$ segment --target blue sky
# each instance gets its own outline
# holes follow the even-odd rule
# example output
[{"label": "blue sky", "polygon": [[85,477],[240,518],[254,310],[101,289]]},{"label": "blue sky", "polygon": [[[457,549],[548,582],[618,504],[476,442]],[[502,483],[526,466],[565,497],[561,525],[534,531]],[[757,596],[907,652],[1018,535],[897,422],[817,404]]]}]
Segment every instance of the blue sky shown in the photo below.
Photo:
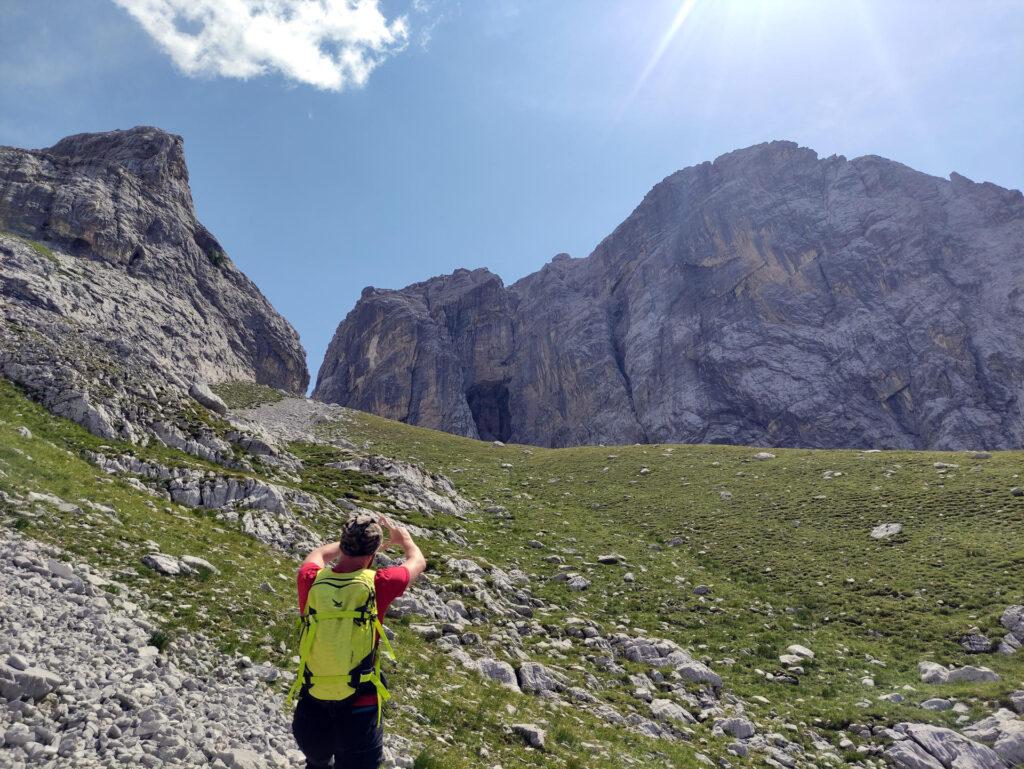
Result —
[{"label": "blue sky", "polygon": [[[487,266],[511,283],[563,251],[583,257],[631,211],[650,187],[673,171],[764,140],[790,138],[825,155],[879,154],[941,177],[952,171],[1019,190],[1024,184],[1024,2],[1007,0],[416,0],[362,0],[359,19],[326,15],[290,37],[272,27],[255,42],[235,28],[239,20],[211,15],[184,20],[160,33],[169,8],[211,6],[212,0],[0,0],[0,144],[42,148],[67,134],[151,124],[184,136],[197,213],[234,259],[300,332],[315,377],[326,344],[364,286],[398,287],[461,267]],[[296,15],[338,0],[279,0]],[[317,46],[347,52],[335,68],[315,56]],[[189,42],[205,30],[204,49]]]}]

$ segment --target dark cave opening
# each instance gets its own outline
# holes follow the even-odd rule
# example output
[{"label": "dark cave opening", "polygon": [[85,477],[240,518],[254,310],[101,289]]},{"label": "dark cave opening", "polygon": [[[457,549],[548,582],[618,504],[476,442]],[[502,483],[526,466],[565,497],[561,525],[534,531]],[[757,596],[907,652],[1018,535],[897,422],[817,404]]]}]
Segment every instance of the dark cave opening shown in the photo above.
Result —
[{"label": "dark cave opening", "polygon": [[466,398],[481,440],[494,440],[507,441],[511,434],[511,417],[509,407],[509,392],[505,382],[484,382],[472,386],[466,393]]}]

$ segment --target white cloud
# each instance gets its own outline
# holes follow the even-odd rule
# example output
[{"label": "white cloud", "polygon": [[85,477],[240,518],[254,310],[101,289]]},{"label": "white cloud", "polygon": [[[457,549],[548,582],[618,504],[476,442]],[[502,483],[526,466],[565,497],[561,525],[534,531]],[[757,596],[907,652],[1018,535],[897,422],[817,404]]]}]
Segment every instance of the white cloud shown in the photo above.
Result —
[{"label": "white cloud", "polygon": [[244,79],[276,71],[293,80],[327,90],[339,90],[351,86],[362,86],[385,57],[405,47],[409,33],[404,15],[389,20],[380,9],[379,0],[113,0],[135,18],[183,72],[189,75],[215,75]]}]

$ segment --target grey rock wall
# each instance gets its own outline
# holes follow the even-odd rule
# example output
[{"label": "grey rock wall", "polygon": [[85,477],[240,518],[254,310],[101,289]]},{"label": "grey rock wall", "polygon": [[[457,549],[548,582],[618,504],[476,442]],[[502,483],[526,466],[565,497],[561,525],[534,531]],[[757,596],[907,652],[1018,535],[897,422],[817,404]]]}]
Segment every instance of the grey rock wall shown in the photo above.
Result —
[{"label": "grey rock wall", "polygon": [[189,397],[205,384],[246,379],[297,393],[304,392],[309,377],[298,336],[247,277],[238,270],[195,215],[181,138],[154,128],[140,127],[125,131],[71,136],[44,150],[0,149],[0,374],[24,386],[54,412],[73,419],[101,436],[143,442],[155,437],[180,432],[174,422],[196,402]]},{"label": "grey rock wall", "polygon": [[879,157],[824,157],[790,142],[772,142],[731,153],[676,173],[655,186],[633,213],[585,259],[561,256],[509,287],[487,270],[461,270],[398,290],[367,289],[337,331],[317,379],[315,398],[466,436],[551,446],[644,442],[708,442],[786,446],[962,449],[1024,447],[1024,276],[1024,199],[1020,192],[974,182],[954,173],[947,181]]}]

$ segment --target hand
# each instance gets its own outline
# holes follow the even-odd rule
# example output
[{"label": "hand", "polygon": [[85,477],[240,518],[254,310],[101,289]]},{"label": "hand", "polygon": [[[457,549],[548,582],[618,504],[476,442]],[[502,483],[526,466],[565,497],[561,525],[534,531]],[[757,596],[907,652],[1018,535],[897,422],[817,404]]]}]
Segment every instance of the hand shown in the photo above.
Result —
[{"label": "hand", "polygon": [[382,549],[395,545],[401,547],[405,555],[404,565],[409,575],[410,584],[415,581],[426,568],[426,561],[422,553],[405,527],[397,525],[387,516],[381,515],[378,520],[381,526],[388,529],[388,538],[383,545]]},{"label": "hand", "polygon": [[388,530],[388,536],[382,547],[383,550],[396,545],[404,548],[412,541],[410,535],[407,529],[394,523],[388,516],[381,515],[379,519],[379,524]]}]

